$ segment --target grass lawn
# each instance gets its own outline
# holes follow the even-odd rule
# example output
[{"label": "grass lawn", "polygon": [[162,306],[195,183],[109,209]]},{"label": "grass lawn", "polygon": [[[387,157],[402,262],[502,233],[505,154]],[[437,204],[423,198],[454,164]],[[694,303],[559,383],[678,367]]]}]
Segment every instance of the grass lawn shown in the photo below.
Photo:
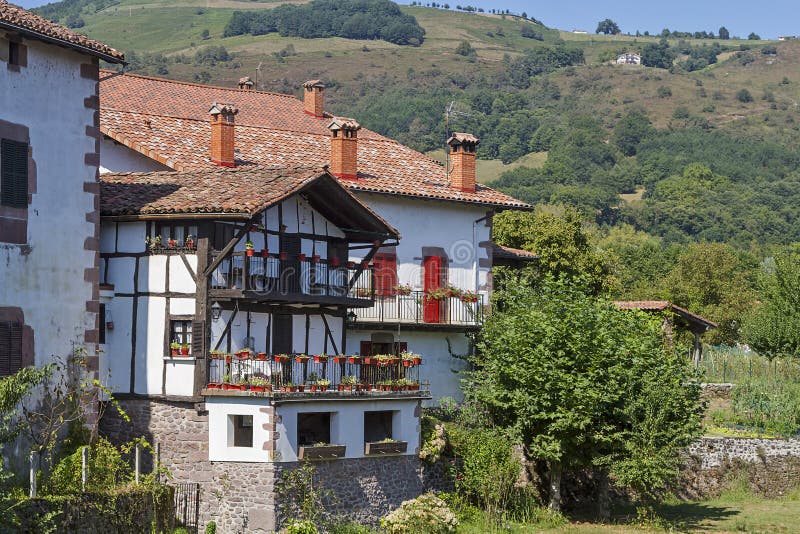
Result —
[{"label": "grass lawn", "polygon": [[716,499],[698,502],[669,501],[656,508],[663,521],[661,524],[639,526],[631,523],[634,516],[634,510],[617,510],[613,524],[602,524],[576,519],[565,525],[560,526],[544,524],[525,525],[510,523],[500,526],[494,526],[480,520],[462,524],[458,531],[465,534],[498,533],[524,534],[542,532],[575,533],[602,533],[675,532],[726,532],[781,533],[798,532],[800,523],[800,489],[780,499],[766,499],[755,496],[744,490],[733,490]]}]

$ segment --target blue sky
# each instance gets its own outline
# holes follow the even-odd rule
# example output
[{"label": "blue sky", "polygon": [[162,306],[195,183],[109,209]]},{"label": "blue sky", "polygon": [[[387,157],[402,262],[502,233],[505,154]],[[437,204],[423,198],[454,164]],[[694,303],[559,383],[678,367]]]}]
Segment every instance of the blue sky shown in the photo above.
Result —
[{"label": "blue sky", "polygon": [[[731,34],[745,37],[752,31],[764,38],[776,38],[780,35],[800,35],[800,2],[796,0],[771,0],[763,2],[736,0],[671,0],[655,2],[648,0],[582,0],[540,1],[504,0],[500,1],[478,0],[445,0],[452,5],[472,5],[486,9],[509,9],[513,12],[523,12],[542,21],[548,26],[566,30],[581,29],[593,32],[601,19],[610,18],[618,23],[623,32],[646,31],[659,32],[665,27],[675,30],[686,31],[713,30],[716,35],[720,26],[725,26]],[[35,7],[49,2],[40,0],[10,0],[25,7]],[[400,0],[407,5],[412,0]]]}]

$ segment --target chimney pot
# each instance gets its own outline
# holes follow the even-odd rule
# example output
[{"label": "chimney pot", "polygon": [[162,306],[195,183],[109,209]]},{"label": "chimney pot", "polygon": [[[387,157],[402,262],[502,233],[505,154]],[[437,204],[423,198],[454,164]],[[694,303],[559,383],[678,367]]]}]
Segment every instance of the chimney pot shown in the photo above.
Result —
[{"label": "chimney pot", "polygon": [[329,123],[328,127],[331,131],[331,151],[330,172],[340,179],[353,180],[357,180],[357,157],[358,147],[357,132],[361,127],[358,122],[350,118],[340,117],[336,117]]},{"label": "chimney pot", "polygon": [[255,84],[249,76],[241,77],[237,85],[239,89],[246,90],[253,90]]},{"label": "chimney pot", "polygon": [[446,141],[450,148],[450,158],[449,181],[451,186],[466,192],[474,192],[476,189],[476,177],[475,164],[476,148],[480,141],[477,137],[467,133],[456,132]]},{"label": "chimney pot", "polygon": [[303,83],[304,93],[304,112],[317,118],[324,118],[324,93],[325,85],[319,80],[311,80]]},{"label": "chimney pot", "polygon": [[209,111],[211,123],[211,134],[210,157],[212,163],[220,166],[235,167],[234,142],[235,116],[239,111],[234,105],[214,102]]}]

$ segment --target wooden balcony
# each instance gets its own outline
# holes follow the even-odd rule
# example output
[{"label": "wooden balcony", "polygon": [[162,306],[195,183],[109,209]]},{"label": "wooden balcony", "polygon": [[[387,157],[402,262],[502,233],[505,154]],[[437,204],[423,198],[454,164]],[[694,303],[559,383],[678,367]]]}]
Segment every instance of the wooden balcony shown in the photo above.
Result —
[{"label": "wooden balcony", "polygon": [[458,297],[448,297],[433,301],[422,291],[412,291],[407,294],[377,295],[372,306],[355,310],[356,321],[349,324],[349,328],[363,328],[368,329],[380,325],[392,324],[413,325],[420,329],[461,331],[479,329],[484,321],[484,295],[478,295],[475,301],[465,301]]},{"label": "wooden balcony", "polygon": [[291,258],[274,254],[249,256],[244,252],[236,252],[223,259],[211,275],[210,296],[215,299],[229,299],[238,298],[256,301],[277,301],[289,303],[312,303],[344,305],[355,308],[371,306],[374,298],[372,268],[368,266],[362,267],[354,264],[336,265],[330,260],[302,257]]}]

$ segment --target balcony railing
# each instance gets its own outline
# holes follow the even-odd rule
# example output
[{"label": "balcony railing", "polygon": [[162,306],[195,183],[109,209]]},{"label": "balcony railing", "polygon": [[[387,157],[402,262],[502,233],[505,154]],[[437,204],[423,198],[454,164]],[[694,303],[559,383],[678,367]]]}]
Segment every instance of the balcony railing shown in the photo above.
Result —
[{"label": "balcony railing", "polygon": [[211,280],[211,290],[237,291],[246,292],[253,297],[289,297],[299,295],[310,297],[322,297],[326,300],[333,299],[373,299],[373,272],[370,266],[363,267],[351,287],[350,283],[358,271],[356,264],[334,265],[332,261],[315,258],[288,258],[284,256],[272,254],[265,256],[260,254],[249,256],[243,252],[235,252],[224,258],[214,271]]},{"label": "balcony railing", "polygon": [[438,300],[430,299],[424,291],[412,291],[408,294],[399,294],[386,296],[376,295],[373,306],[355,311],[358,322],[372,323],[377,322],[441,325],[476,326],[483,324],[484,300],[483,295],[478,295],[476,300],[463,300],[459,297],[448,297]]},{"label": "balcony railing", "polygon": [[205,393],[213,395],[220,391],[229,391],[259,393],[317,393],[336,392],[355,394],[360,393],[419,392],[421,388],[419,376],[420,360],[404,360],[398,356],[390,360],[386,355],[379,360],[375,358],[354,356],[301,357],[297,354],[270,356],[264,353],[255,354],[243,355],[214,355],[208,361],[208,383]]}]

